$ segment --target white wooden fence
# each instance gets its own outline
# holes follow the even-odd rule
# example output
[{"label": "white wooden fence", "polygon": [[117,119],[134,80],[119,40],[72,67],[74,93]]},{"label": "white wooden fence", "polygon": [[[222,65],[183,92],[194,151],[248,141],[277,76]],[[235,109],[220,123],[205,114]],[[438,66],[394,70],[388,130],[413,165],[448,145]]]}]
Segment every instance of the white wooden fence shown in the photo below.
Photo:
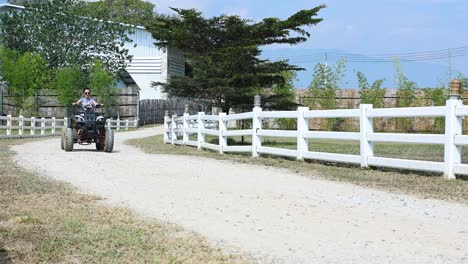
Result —
[{"label": "white wooden fence", "polygon": [[62,127],[66,124],[67,120],[66,118],[62,119],[58,119],[54,117],[50,118],[36,118],[34,117],[26,118],[22,116],[17,117],[13,117],[10,115],[6,116],[0,116],[0,121],[6,120],[6,125],[0,125],[0,131],[6,130],[0,134],[0,138],[21,138],[34,137],[51,136],[60,135],[59,130],[61,131]]},{"label": "white wooden fence", "polygon": [[[26,118],[22,116],[17,117],[13,117],[10,115],[5,116],[0,116],[0,139],[5,138],[24,138],[31,137],[54,136],[58,136],[64,126],[66,126],[68,118],[59,119],[54,117],[50,118],[34,118],[36,117]],[[118,131],[122,129],[126,130],[137,127],[138,121],[134,120],[107,119],[107,124],[105,125]],[[6,125],[1,125],[1,120],[6,120]]]},{"label": "white wooden fence", "polygon": [[106,127],[112,128],[118,131],[122,130],[120,129],[127,130],[127,132],[129,128],[137,128],[138,126],[138,120],[122,120],[118,119],[114,120],[111,118],[109,119],[107,119]]},{"label": "white wooden fence", "polygon": [[[468,135],[462,135],[462,127],[463,117],[468,116],[468,106],[464,106],[459,99],[452,98],[447,101],[446,106],[434,107],[392,108],[373,109],[372,105],[362,104],[359,109],[333,110],[310,110],[306,107],[300,107],[295,111],[264,111],[259,107],[255,107],[252,112],[229,115],[222,113],[217,116],[205,114],[201,112],[196,115],[189,115],[165,117],[164,124],[164,143],[194,146],[200,149],[205,148],[221,152],[249,152],[254,157],[264,154],[292,157],[302,160],[307,159],[357,164],[363,167],[373,166],[436,172],[443,173],[445,178],[454,179],[456,174],[468,174],[468,164],[461,164],[462,146],[468,145]],[[380,117],[445,117],[445,134],[374,133],[373,118]],[[378,157],[374,155],[374,142],[412,143],[419,144],[439,144],[444,145],[444,162],[439,162]],[[360,141],[360,155],[356,155],[316,152],[309,151],[309,139],[326,139]],[[343,132],[309,131],[309,120],[315,118],[358,118],[360,122],[360,132]],[[280,118],[297,118],[297,130],[269,130],[262,127],[263,119],[277,119]],[[297,148],[293,150],[262,146],[262,140],[263,136],[297,138]],[[248,146],[229,146],[226,139],[233,136],[252,136],[252,144]],[[227,129],[227,122],[244,119],[252,120],[252,129],[238,130]],[[205,142],[205,135],[212,135],[219,138],[218,144],[212,144]],[[190,140],[190,135],[196,134],[196,140]]]}]

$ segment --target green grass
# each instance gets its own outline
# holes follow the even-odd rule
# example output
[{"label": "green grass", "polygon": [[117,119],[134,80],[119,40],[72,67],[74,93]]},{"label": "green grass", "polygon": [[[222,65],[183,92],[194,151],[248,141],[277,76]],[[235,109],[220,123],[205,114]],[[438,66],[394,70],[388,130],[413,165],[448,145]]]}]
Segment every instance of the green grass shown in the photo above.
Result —
[{"label": "green grass", "polygon": [[[229,154],[219,155],[219,153],[207,150],[200,151],[193,147],[164,144],[162,136],[155,136],[147,138],[127,141],[148,153],[157,154],[172,154],[197,156],[266,166],[285,168],[306,177],[326,179],[326,180],[347,182],[361,186],[393,192],[413,195],[423,198],[430,198],[460,202],[468,205],[468,181],[462,179],[454,180],[444,180],[440,174],[421,173],[408,171],[384,169],[362,169],[358,167],[332,163],[324,163],[309,161],[302,162],[286,158],[264,155],[258,158],[252,158],[250,154]],[[394,156],[399,158],[426,159],[441,160],[442,149],[432,145],[421,146],[411,145],[401,145],[393,146],[389,144],[378,144],[376,148],[376,154],[386,156]],[[358,144],[353,142],[345,142],[339,143],[335,141],[331,142],[317,141],[310,144],[311,149],[317,151],[326,151],[353,154],[358,154]],[[295,148],[295,143],[286,140],[274,141],[264,139],[263,145],[268,146]],[[206,140],[216,144],[217,138],[207,136]],[[229,143],[235,143],[240,139],[236,138]]]},{"label": "green grass", "polygon": [[11,145],[29,141],[32,139],[22,140],[0,140],[0,263],[167,263],[238,263],[248,262],[248,257],[227,255],[212,247],[204,239],[177,226],[152,220],[143,220],[126,209],[99,206],[100,197],[80,193],[70,185],[48,179],[26,171],[16,165],[12,158],[13,153],[9,149]]}]

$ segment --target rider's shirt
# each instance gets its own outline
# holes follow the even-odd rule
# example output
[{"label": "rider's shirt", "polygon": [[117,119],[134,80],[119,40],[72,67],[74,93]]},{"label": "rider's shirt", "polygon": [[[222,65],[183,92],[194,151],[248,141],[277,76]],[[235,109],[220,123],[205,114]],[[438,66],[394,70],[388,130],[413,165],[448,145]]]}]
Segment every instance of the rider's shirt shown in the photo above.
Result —
[{"label": "rider's shirt", "polygon": [[95,99],[94,97],[86,98],[87,97],[82,97],[79,101],[79,102],[84,110],[90,109],[94,107]]}]

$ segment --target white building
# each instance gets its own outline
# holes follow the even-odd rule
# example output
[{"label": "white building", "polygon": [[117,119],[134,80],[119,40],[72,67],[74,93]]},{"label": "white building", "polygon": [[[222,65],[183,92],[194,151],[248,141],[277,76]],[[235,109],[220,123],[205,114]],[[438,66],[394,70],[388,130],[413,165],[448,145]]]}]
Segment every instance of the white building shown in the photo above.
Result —
[{"label": "white building", "polygon": [[[118,87],[122,88],[127,86],[136,84],[139,88],[140,100],[145,99],[167,99],[167,96],[161,91],[159,87],[152,87],[152,82],[166,82],[170,76],[184,75],[185,69],[185,60],[181,53],[176,50],[171,48],[165,49],[160,49],[153,44],[157,42],[152,36],[152,34],[142,27],[132,27],[133,33],[129,33],[130,38],[134,41],[131,43],[127,43],[126,47],[133,58],[127,68],[127,72],[122,74],[122,81],[118,83]],[[10,9],[20,10],[25,7],[11,4],[11,0],[0,0],[0,12],[5,12]]]},{"label": "white building", "polygon": [[135,27],[133,33],[129,35],[133,42],[127,44],[126,48],[129,49],[129,54],[133,55],[133,58],[127,67],[127,71],[131,77],[140,88],[140,99],[166,99],[166,95],[157,87],[151,87],[152,82],[166,82],[170,76],[184,75],[185,71],[185,60],[182,54],[175,49],[171,48],[163,49],[157,47],[153,44],[157,41],[151,36],[153,35],[142,27]]}]

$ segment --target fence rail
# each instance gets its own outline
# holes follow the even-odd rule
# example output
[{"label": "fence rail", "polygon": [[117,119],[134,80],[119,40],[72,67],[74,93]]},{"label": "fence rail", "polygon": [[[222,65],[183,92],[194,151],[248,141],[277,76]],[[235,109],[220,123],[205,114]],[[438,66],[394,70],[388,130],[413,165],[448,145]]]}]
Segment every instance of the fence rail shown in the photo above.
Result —
[{"label": "fence rail", "polygon": [[[173,116],[164,118],[164,142],[172,144],[195,146],[200,149],[205,148],[221,152],[242,152],[251,153],[253,157],[257,157],[261,154],[266,154],[291,157],[301,160],[306,159],[357,164],[363,167],[371,166],[426,171],[443,173],[444,177],[448,179],[454,179],[456,174],[463,174],[468,175],[468,164],[461,163],[462,146],[468,145],[468,135],[462,135],[463,118],[468,115],[468,106],[463,106],[461,100],[455,98],[448,99],[445,107],[424,107],[373,109],[372,105],[362,104],[359,109],[339,110],[310,110],[306,107],[300,107],[295,111],[264,111],[259,107],[255,107],[252,112],[232,115],[221,114],[217,116],[213,115],[206,115],[201,112],[196,115]],[[387,133],[374,133],[373,117],[445,117],[445,134],[423,134]],[[444,146],[444,162],[439,162],[379,157],[374,156],[374,142],[383,142],[419,144],[438,144]],[[351,140],[360,142],[360,153],[356,155],[316,152],[309,151],[309,139]],[[310,131],[309,127],[310,121],[315,118],[359,118],[359,132],[344,132]],[[263,129],[263,123],[264,119],[278,119],[281,118],[297,118],[297,130],[279,130]],[[297,146],[295,150],[262,146],[262,140],[264,136],[273,137],[283,137],[296,138]],[[252,136],[252,142],[250,146],[229,146],[227,138],[233,136]],[[227,127],[228,121],[234,121],[243,119],[252,120],[252,129],[235,130]],[[205,135],[218,136],[218,145],[205,142]],[[196,140],[193,139],[196,134]]]},{"label": "fence rail", "polygon": [[131,128],[137,128],[138,126],[138,120],[125,120],[115,119],[117,120],[111,119],[107,119],[106,122],[106,127],[112,128],[118,131],[122,129],[128,131],[130,127]]},{"label": "fence rail", "polygon": [[6,125],[0,125],[0,131],[4,130],[4,134],[0,134],[0,139],[5,138],[19,138],[36,137],[53,136],[60,135],[59,130],[61,131],[62,127],[66,124],[67,120],[66,118],[58,119],[54,117],[50,118],[38,118],[34,117],[26,118],[22,116],[17,117],[13,117],[10,115],[5,116],[0,116],[0,124],[5,123],[2,121],[6,121]]},{"label": "fence rail", "polygon": [[[39,118],[33,117],[27,118],[22,116],[14,117],[9,115],[5,116],[0,116],[0,139],[11,138],[26,138],[33,137],[56,136],[60,135],[61,129],[67,125],[68,118]],[[127,130],[130,128],[136,128],[138,124],[138,120],[133,120],[107,119],[107,124],[105,125],[118,131],[121,130]],[[1,125],[6,122],[6,125]]]}]

